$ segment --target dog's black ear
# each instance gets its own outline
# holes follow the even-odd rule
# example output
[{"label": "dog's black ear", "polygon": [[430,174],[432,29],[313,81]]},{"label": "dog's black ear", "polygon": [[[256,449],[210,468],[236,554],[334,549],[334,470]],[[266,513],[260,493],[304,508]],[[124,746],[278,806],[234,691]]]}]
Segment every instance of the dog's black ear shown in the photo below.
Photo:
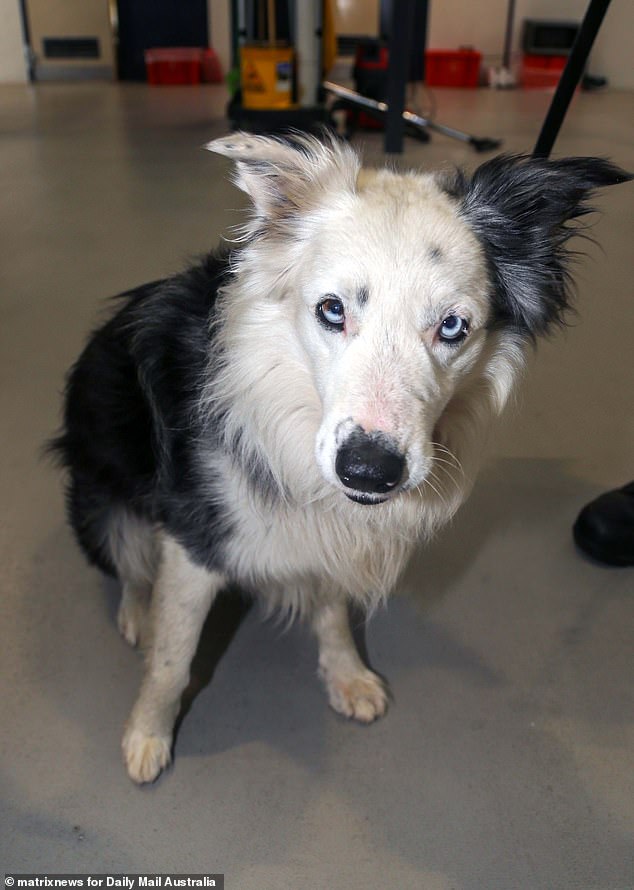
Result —
[{"label": "dog's black ear", "polygon": [[291,219],[301,207],[305,211],[328,194],[340,194],[355,190],[360,161],[356,153],[325,130],[321,139],[309,135],[296,133],[285,138],[263,136],[240,132],[212,141],[205,146],[208,150],[224,155],[236,163],[235,183],[251,197],[258,217],[264,222],[277,222]]},{"label": "dog's black ear", "polygon": [[567,241],[582,228],[577,221],[593,209],[585,202],[595,189],[629,180],[631,176],[608,161],[598,158],[569,158],[553,161],[518,155],[502,155],[486,162],[477,169],[470,179],[460,173],[443,181],[444,188],[460,202],[461,213],[471,226],[483,245],[489,265],[494,288],[494,323],[512,326],[523,335],[532,339],[548,330],[551,324],[562,321],[569,304],[569,264],[571,253],[566,249]]}]

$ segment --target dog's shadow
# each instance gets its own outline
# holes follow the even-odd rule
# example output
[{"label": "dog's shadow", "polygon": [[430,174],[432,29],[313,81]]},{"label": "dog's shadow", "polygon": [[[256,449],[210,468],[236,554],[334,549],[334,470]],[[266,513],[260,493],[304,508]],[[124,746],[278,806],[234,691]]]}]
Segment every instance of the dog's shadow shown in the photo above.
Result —
[{"label": "dog's shadow", "polygon": [[[225,655],[231,646],[243,623],[255,605],[253,599],[237,588],[227,588],[218,595],[206,619],[190,670],[190,681],[181,698],[181,706],[174,730],[174,740],[177,744],[180,729],[198,696],[211,684],[217,669]],[[351,629],[356,646],[365,665],[376,670],[371,664],[367,646],[366,621],[363,610],[352,605],[349,609]],[[301,627],[297,633],[309,636],[308,627]],[[315,648],[315,642],[311,640],[311,648]]]},{"label": "dog's shadow", "polygon": [[196,653],[191,663],[189,683],[181,698],[181,708],[174,729],[174,737],[177,739],[180,728],[198,695],[211,683],[217,668],[247,615],[253,606],[253,602],[237,589],[227,588],[218,595],[211,608],[202,630]]},{"label": "dog's shadow", "polygon": [[[211,683],[217,669],[244,621],[254,605],[254,601],[237,588],[229,587],[220,591],[211,607],[204,624],[194,657],[191,662],[189,683],[182,695],[180,709],[174,729],[174,736],[176,740],[182,724],[197,698]],[[116,617],[122,591],[118,582],[108,576],[101,579],[110,624],[116,624]]]},{"label": "dog's shadow", "polygon": [[[562,502],[569,498],[574,498],[579,489],[579,480],[569,475],[561,461],[500,458],[484,466],[470,496],[449,525],[441,529],[432,540],[417,547],[400,581],[399,590],[413,599],[424,613],[458,586],[475,561],[484,550],[487,542],[495,537],[504,543],[496,552],[498,560],[512,559],[512,552],[508,549],[517,545],[505,539],[506,532],[511,529],[527,531],[538,526],[543,520],[546,504],[550,503],[555,491]],[[491,566],[489,571],[494,572],[497,566]],[[571,512],[570,525],[575,516]],[[580,505],[584,500],[583,495],[579,500]]]}]

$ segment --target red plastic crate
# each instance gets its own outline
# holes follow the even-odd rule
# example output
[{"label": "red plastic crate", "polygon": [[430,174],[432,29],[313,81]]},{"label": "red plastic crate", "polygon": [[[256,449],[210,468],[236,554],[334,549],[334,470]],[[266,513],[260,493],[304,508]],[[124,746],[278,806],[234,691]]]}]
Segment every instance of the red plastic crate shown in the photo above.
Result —
[{"label": "red plastic crate", "polygon": [[202,80],[207,83],[223,83],[223,77],[220,62],[216,53],[212,48],[206,48],[202,50],[201,63],[201,72]]},{"label": "red plastic crate", "polygon": [[145,51],[145,59],[148,83],[152,85],[184,85],[199,84],[201,79],[203,60],[203,48],[182,47],[184,48],[153,48]]},{"label": "red plastic crate", "polygon": [[535,89],[556,88],[562,72],[567,62],[567,56],[555,56],[528,54],[523,54],[520,72],[520,83],[523,88]]},{"label": "red plastic crate", "polygon": [[467,87],[478,87],[482,55],[478,51],[464,49],[466,50],[426,50],[425,81],[428,86]]}]

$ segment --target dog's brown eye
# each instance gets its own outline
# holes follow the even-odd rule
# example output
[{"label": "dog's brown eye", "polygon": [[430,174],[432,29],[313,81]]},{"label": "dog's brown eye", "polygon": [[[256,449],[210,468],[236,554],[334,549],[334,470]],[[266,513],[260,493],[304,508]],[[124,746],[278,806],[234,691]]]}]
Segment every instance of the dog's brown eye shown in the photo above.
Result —
[{"label": "dog's brown eye", "polygon": [[343,303],[337,297],[329,296],[322,300],[317,306],[316,314],[318,318],[324,325],[332,330],[342,330],[345,322],[345,315]]},{"label": "dog's brown eye", "polygon": [[469,324],[467,320],[453,314],[446,317],[443,321],[438,332],[438,336],[441,341],[451,345],[455,345],[463,341],[467,335],[469,328]]}]

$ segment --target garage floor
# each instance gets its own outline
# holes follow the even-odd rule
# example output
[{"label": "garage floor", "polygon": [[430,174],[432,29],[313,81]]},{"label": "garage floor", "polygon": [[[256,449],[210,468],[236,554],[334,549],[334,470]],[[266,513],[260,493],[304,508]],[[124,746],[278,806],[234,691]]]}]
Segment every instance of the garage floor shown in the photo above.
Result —
[{"label": "garage floor", "polygon": [[[141,660],[119,637],[114,623],[117,593],[82,561],[64,521],[60,478],[37,451],[57,424],[62,378],[111,294],[178,269],[186,258],[207,249],[239,218],[244,199],[227,181],[228,163],[198,147],[225,130],[223,90],[84,84],[0,88],[0,290],[1,664],[1,849],[5,872],[223,872],[228,890],[399,888],[405,890],[626,890],[633,887],[632,832],[634,825],[632,701],[634,570],[602,568],[575,552],[569,529],[580,507],[599,492],[634,478],[633,186],[618,187],[600,197],[588,256],[577,264],[579,314],[570,327],[539,348],[515,408],[504,418],[471,500],[436,544],[416,557],[389,609],[376,615],[366,632],[369,660],[390,678],[394,700],[387,718],[368,728],[352,725],[329,711],[315,672],[315,644],[301,626],[285,633],[232,602],[224,602],[207,627],[194,675],[199,691],[178,735],[175,766],[153,786],[138,789],[127,779],[118,755],[121,729],[139,684]],[[530,150],[550,98],[545,92],[436,91],[439,121],[482,135],[503,137],[507,150]],[[600,154],[634,170],[632,93],[579,94],[557,145],[558,154]],[[429,147],[409,140],[403,165],[478,164],[478,156],[458,142],[436,136]],[[381,162],[381,138],[363,138],[369,162]]]}]

